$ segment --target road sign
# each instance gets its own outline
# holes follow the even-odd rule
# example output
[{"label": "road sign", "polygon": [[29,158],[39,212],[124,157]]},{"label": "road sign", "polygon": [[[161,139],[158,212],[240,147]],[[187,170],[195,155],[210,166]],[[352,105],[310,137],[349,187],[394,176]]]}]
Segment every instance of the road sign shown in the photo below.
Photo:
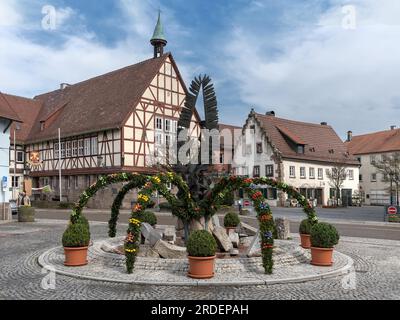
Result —
[{"label": "road sign", "polygon": [[395,206],[389,206],[387,210],[387,212],[389,215],[393,215],[397,214],[397,207]]}]

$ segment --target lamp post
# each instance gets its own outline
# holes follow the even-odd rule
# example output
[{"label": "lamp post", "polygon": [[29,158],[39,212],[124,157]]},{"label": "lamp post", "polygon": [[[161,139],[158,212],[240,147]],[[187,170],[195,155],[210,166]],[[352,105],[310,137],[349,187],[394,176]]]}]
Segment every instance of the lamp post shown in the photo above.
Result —
[{"label": "lamp post", "polygon": [[14,200],[17,200],[17,198],[15,195],[15,191],[17,183],[16,168],[17,157],[16,146],[16,131],[19,131],[20,129],[20,125],[19,123],[15,123],[13,140],[14,140],[14,178],[12,182],[12,187],[13,192],[12,196]]}]

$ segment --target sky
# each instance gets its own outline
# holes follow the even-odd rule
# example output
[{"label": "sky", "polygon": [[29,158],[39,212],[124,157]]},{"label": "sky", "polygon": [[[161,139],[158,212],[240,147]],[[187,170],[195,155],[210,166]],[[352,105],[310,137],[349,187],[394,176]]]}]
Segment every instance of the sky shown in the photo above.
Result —
[{"label": "sky", "polygon": [[400,0],[390,0],[179,0],[0,0],[0,91],[32,98],[41,93],[57,89],[60,83],[75,83],[152,57],[152,48],[149,44],[160,8],[168,44],[166,50],[171,51],[187,85],[197,75],[206,73],[211,76],[215,85],[220,111],[220,122],[242,126],[252,108],[261,113],[274,110],[278,117],[315,123],[328,122],[344,140],[347,130],[352,130],[355,135],[388,129],[392,125],[400,125]]}]

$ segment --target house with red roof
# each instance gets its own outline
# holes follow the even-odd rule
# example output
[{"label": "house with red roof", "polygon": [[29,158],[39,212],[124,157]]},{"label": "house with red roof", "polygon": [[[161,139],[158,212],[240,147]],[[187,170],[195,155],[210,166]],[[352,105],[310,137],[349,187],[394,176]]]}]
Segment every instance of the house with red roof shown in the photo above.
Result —
[{"label": "house with red roof", "polygon": [[[41,195],[37,191],[48,185],[52,190],[52,199],[70,202],[75,202],[83,191],[97,180],[100,175],[125,172],[152,173],[157,171],[156,159],[160,159],[160,154],[170,147],[177,134],[177,123],[188,92],[172,54],[163,52],[167,43],[159,17],[151,42],[155,52],[151,59],[74,84],[62,84],[57,90],[41,94],[31,99],[9,95],[3,95],[0,105],[11,106],[24,121],[18,131],[11,127],[11,155],[10,171],[18,188],[24,189],[35,198]],[[95,208],[107,208],[117,189],[111,188],[96,196],[89,205]],[[200,119],[196,110],[192,118],[189,136],[200,137]],[[4,111],[9,118],[15,116],[5,106]],[[61,182],[58,176],[61,170]]]},{"label": "house with red roof", "polygon": [[[382,173],[380,173],[374,165],[388,157],[395,154],[400,154],[400,129],[397,129],[396,126],[391,126],[390,130],[388,130],[360,135],[354,136],[352,131],[348,131],[348,137],[346,143],[349,153],[357,157],[361,164],[359,180],[365,203],[371,205],[387,205],[391,204],[390,193],[390,179]],[[393,199],[399,198],[398,195],[399,190],[392,190],[392,201],[397,202]]]},{"label": "house with red roof", "polygon": [[[304,196],[316,205],[333,205],[336,198],[340,198],[343,204],[351,204],[353,194],[358,191],[359,163],[357,159],[349,154],[345,145],[333,128],[325,122],[318,124],[301,122],[277,117],[273,111],[265,114],[256,113],[253,109],[247,119],[235,150],[234,170],[237,175],[253,177],[270,177],[296,187]],[[327,175],[333,167],[343,166],[346,173],[339,196]],[[272,205],[290,205],[290,199],[285,195],[270,187],[264,187],[264,194]]]}]

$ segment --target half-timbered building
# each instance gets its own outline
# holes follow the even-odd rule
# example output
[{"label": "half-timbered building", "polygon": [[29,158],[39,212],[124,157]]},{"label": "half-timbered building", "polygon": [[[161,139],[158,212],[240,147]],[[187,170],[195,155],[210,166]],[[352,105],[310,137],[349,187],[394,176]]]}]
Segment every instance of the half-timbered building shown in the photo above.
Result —
[{"label": "half-timbered building", "polygon": [[[39,95],[29,101],[38,108],[37,114],[26,121],[30,133],[23,137],[16,131],[17,139],[24,148],[25,154],[25,169],[28,169],[27,177],[35,190],[48,185],[53,189],[53,199],[59,199],[60,193],[59,172],[61,168],[61,192],[63,201],[75,202],[82,191],[96,181],[100,175],[122,172],[154,173],[163,158],[163,152],[171,146],[177,134],[177,124],[181,110],[184,105],[187,89],[174,59],[171,53],[164,53],[164,48],[167,43],[164,35],[160,17],[150,44],[154,45],[154,56],[150,59],[73,85],[62,84],[58,90]],[[105,207],[110,205],[110,197],[118,190],[112,188],[103,192],[91,203],[91,207]],[[198,137],[200,133],[200,119],[195,111],[192,120],[190,135]]]}]

